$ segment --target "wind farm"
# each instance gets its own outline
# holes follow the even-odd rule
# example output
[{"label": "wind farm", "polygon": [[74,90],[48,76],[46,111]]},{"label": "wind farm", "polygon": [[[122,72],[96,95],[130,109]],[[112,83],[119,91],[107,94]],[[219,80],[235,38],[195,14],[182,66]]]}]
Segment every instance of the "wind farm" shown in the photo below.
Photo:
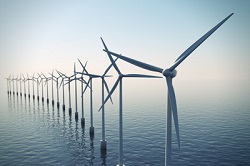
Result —
[{"label": "wind farm", "polygon": [[[230,62],[225,60],[227,49],[233,45],[223,43],[225,37],[229,41],[236,36],[231,25],[236,14],[227,12],[219,15],[209,13],[214,17],[186,21],[180,20],[179,17],[173,22],[182,27],[175,27],[184,31],[179,33],[171,34],[173,28],[163,21],[150,22],[150,26],[147,24],[138,29],[139,21],[143,22],[148,19],[148,14],[144,21],[141,16],[118,18],[119,13],[115,14],[118,9],[114,8],[113,17],[117,16],[118,23],[113,21],[103,13],[103,20],[99,22],[92,21],[96,28],[95,36],[90,33],[92,40],[84,33],[73,36],[68,36],[59,28],[50,29],[49,25],[45,32],[38,35],[33,32],[22,33],[44,42],[32,50],[21,61],[28,61],[23,66],[23,70],[10,68],[3,78],[4,93],[2,99],[2,109],[0,142],[5,141],[6,149],[0,144],[1,162],[5,165],[17,165],[18,160],[20,164],[33,165],[115,165],[119,166],[132,165],[163,165],[167,166],[184,165],[222,165],[245,164],[247,160],[241,161],[250,150],[248,146],[238,145],[235,141],[247,142],[249,132],[242,132],[249,128],[246,120],[249,114],[247,105],[232,104],[236,96],[240,99],[243,91],[237,83],[233,88],[239,89],[230,91],[226,85],[212,82],[207,78],[223,75],[223,63]],[[79,23],[79,28],[71,29],[77,17],[66,17],[68,21],[68,28],[71,33],[80,29],[87,32],[90,25],[84,26]],[[51,20],[47,19],[37,21],[33,26],[40,26],[40,21],[46,24],[59,24],[65,20],[58,19],[56,22],[52,16]],[[58,35],[50,42],[46,42],[53,33]],[[133,23],[124,28],[128,18]],[[82,37],[86,37],[87,42],[80,43]],[[242,97],[240,103],[246,103],[246,97]],[[200,77],[205,77],[208,81],[200,81]],[[210,57],[218,57],[218,62]],[[164,29],[166,34],[158,33]],[[56,18],[61,18],[60,11]],[[91,17],[96,17],[93,11]],[[198,82],[192,82],[197,77]],[[76,43],[69,43],[74,39]],[[35,54],[30,58],[31,53]]]}]

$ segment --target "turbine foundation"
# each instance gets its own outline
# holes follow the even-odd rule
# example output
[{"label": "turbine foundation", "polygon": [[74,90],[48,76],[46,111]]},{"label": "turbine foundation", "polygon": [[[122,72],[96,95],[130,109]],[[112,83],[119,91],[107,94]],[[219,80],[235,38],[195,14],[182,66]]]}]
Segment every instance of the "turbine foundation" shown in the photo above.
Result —
[{"label": "turbine foundation", "polygon": [[42,102],[44,102],[44,97],[42,97]]},{"label": "turbine foundation", "polygon": [[57,108],[61,107],[60,106],[59,102],[57,102]]},{"label": "turbine foundation", "polygon": [[63,111],[65,111],[65,105],[63,103],[62,108],[63,106]]},{"label": "turbine foundation", "polygon": [[47,97],[47,103],[49,103],[49,99]]},{"label": "turbine foundation", "polygon": [[72,108],[69,108],[69,114],[71,117],[72,113]]},{"label": "turbine foundation", "polygon": [[106,153],[107,148],[107,144],[106,140],[102,141],[104,140],[99,141],[101,142],[101,148],[100,146],[101,153]]},{"label": "turbine foundation", "polygon": [[81,118],[81,126],[84,127],[85,125],[85,118]]},{"label": "turbine foundation", "polygon": [[78,112],[75,112],[75,119],[78,120]]},{"label": "turbine foundation", "polygon": [[90,129],[89,133],[92,138],[94,135],[94,127],[90,127]]},{"label": "turbine foundation", "polygon": [[54,107],[54,100],[52,100],[52,104]]}]

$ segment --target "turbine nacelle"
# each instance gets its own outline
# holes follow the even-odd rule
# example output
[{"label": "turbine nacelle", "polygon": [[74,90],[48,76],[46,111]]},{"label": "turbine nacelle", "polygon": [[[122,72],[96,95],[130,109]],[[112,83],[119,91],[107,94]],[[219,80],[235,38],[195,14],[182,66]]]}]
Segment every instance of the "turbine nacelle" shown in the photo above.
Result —
[{"label": "turbine nacelle", "polygon": [[172,79],[173,78],[177,75],[177,70],[170,71],[169,69],[165,69],[165,71],[164,69],[162,73],[165,77],[169,77],[169,75]]}]

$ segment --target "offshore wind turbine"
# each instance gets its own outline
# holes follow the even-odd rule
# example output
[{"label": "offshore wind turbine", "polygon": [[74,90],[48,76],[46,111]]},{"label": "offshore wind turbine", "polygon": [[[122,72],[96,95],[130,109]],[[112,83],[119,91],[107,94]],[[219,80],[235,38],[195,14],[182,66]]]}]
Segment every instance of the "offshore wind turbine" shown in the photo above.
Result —
[{"label": "offshore wind turbine", "polygon": [[11,93],[11,89],[9,79],[10,81],[10,75],[8,78],[4,78],[7,80],[7,93],[10,94]]},{"label": "offshore wind turbine", "polygon": [[14,84],[14,80],[15,80],[13,75],[12,76],[13,89],[13,97],[15,94]]},{"label": "offshore wind turbine", "polygon": [[38,76],[36,79],[37,79],[37,99],[39,102],[39,85],[40,83],[38,79],[40,78],[40,74],[38,73],[37,72]]},{"label": "offshore wind turbine", "polygon": [[44,76],[43,73],[39,74],[38,72],[40,79],[41,77],[42,89],[42,102],[44,102],[44,94],[43,83],[43,79],[47,79],[46,78],[41,76]]},{"label": "offshore wind turbine", "polygon": [[23,86],[24,84],[24,96],[26,99],[26,81],[27,81],[23,74],[22,73],[23,79],[22,81],[24,82]]},{"label": "offshore wind turbine", "polygon": [[72,112],[71,101],[71,97],[70,84],[71,80],[72,82],[71,77],[75,76],[74,75],[70,76],[66,76],[66,75],[60,72],[61,75],[65,77],[63,78],[68,78],[68,82],[65,84],[63,86],[67,84],[68,84],[68,88],[69,100],[69,113],[71,116]]},{"label": "offshore wind turbine", "polygon": [[28,96],[30,100],[30,87],[29,80],[33,80],[29,78],[29,77],[27,72],[27,76],[28,86]]},{"label": "offshore wind turbine", "polygon": [[60,72],[56,70],[58,74],[59,74],[61,78],[61,82],[59,87],[60,89],[61,85],[63,85],[62,89],[63,87],[63,103],[62,108],[63,106],[63,111],[65,111],[65,97],[64,93],[65,95],[64,90],[64,78],[61,72]]},{"label": "offshore wind turbine", "polygon": [[[104,85],[108,93],[109,93],[109,89],[106,82],[104,78],[105,78],[107,73],[112,66],[112,64],[106,69],[103,75],[99,75],[93,74],[88,73],[87,69],[86,68],[86,63],[84,67],[83,65],[79,59],[78,60],[81,65],[83,69],[83,71],[82,73],[78,72],[76,73],[87,75],[85,76],[89,76],[89,79],[87,84],[82,94],[83,96],[88,86],[90,89],[90,134],[91,136],[94,135],[93,117],[93,96],[92,79],[97,78],[101,78],[102,80],[102,102],[104,102]],[[106,144],[105,133],[105,122],[104,105],[102,108],[102,132],[101,149],[102,151],[106,151],[107,148]],[[111,98],[110,96],[111,103],[113,103]],[[118,58],[115,60],[116,61]]]},{"label": "offshore wind turbine", "polygon": [[52,88],[52,106],[54,106],[54,94],[53,85],[54,77],[53,79],[54,68],[52,72],[53,73],[49,73],[52,77],[51,76]]},{"label": "offshore wind turbine", "polygon": [[[122,79],[127,77],[136,78],[160,78],[162,77],[154,76],[139,74],[122,74],[113,59],[109,52],[108,52],[108,56],[111,62],[118,74],[119,75],[118,78],[110,92],[104,102],[104,104],[106,103],[109,98],[113,93],[119,84],[120,85],[119,104],[119,155],[118,166],[123,166],[123,121],[122,123],[123,119],[122,112],[123,114],[122,99]],[[102,38],[101,39],[106,51],[107,50],[108,51],[108,49]],[[100,107],[99,111],[101,109]]]},{"label": "offshore wind turbine", "polygon": [[22,78],[21,79],[22,75],[20,74],[19,83],[20,81],[20,97],[22,97],[22,88],[21,86]]},{"label": "offshore wind turbine", "polygon": [[[59,77],[57,77],[53,75],[51,76],[53,77],[52,80],[53,80],[56,82],[57,94],[57,107],[58,109],[60,105],[59,102],[59,97],[58,84],[58,80],[61,76],[59,74]],[[56,79],[54,79],[54,78],[55,78]]]},{"label": "offshore wind turbine", "polygon": [[32,77],[32,81],[33,91],[33,101],[35,98],[34,85],[35,78],[35,76],[34,78],[35,72]]},{"label": "offshore wind turbine", "polygon": [[166,112],[166,135],[165,156],[165,166],[170,166],[171,164],[171,139],[172,133],[171,129],[172,121],[172,112],[173,114],[173,118],[175,126],[178,145],[179,149],[180,148],[179,127],[178,122],[178,118],[176,100],[174,89],[172,83],[172,79],[176,76],[177,72],[175,69],[179,65],[200,45],[213,33],[226,21],[234,14],[232,13],[220,22],[214,27],[194,43],[179,56],[171,67],[165,69],[158,67],[130,58],[111,52],[110,52],[106,47],[104,51],[127,62],[144,69],[160,73],[165,77],[167,83],[168,91],[168,97],[167,101],[168,105]]},{"label": "offshore wind turbine", "polygon": [[18,97],[18,74],[16,79],[15,77],[16,83],[16,93]]},{"label": "offshore wind turbine", "polygon": [[49,103],[49,95],[48,86],[48,82],[50,79],[51,78],[47,77],[42,73],[42,74],[45,79],[45,86],[47,83],[47,103]]}]

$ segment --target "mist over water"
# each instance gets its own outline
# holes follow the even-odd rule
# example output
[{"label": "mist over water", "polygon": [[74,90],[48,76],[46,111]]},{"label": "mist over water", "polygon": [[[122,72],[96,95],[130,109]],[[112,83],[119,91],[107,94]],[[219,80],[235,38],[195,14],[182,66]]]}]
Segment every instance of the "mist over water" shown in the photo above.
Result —
[{"label": "mist over water", "polygon": [[[0,89],[6,89],[0,96],[0,108],[1,112],[0,121],[0,161],[1,165],[91,165],[95,166],[106,165],[116,165],[118,162],[118,92],[113,95],[114,105],[108,103],[106,107],[106,128],[107,152],[105,156],[100,153],[101,125],[101,112],[96,112],[100,104],[100,96],[99,89],[94,91],[94,120],[95,134],[92,140],[89,135],[89,98],[88,93],[84,96],[85,104],[85,112],[86,126],[82,129],[80,120],[81,116],[81,100],[79,95],[78,102],[79,119],[77,123],[74,118],[75,106],[74,98],[72,98],[72,118],[68,113],[68,99],[66,96],[66,111],[51,106],[51,93],[50,96],[50,104],[44,103],[40,101],[12,95],[8,96],[6,87]],[[174,80],[174,86],[176,91],[179,120],[181,144],[181,149],[178,151],[175,133],[173,130],[173,149],[172,164],[177,166],[198,165],[218,165],[229,166],[248,165],[250,152],[250,94],[249,81],[186,81]],[[164,165],[165,139],[165,125],[166,89],[164,82],[157,84],[155,89],[135,86],[131,86],[129,81],[125,81],[124,86],[123,112],[124,140],[124,164],[129,165],[150,165],[159,166]],[[62,104],[62,95],[60,91],[60,107]],[[65,85],[65,91],[68,89]]]}]

